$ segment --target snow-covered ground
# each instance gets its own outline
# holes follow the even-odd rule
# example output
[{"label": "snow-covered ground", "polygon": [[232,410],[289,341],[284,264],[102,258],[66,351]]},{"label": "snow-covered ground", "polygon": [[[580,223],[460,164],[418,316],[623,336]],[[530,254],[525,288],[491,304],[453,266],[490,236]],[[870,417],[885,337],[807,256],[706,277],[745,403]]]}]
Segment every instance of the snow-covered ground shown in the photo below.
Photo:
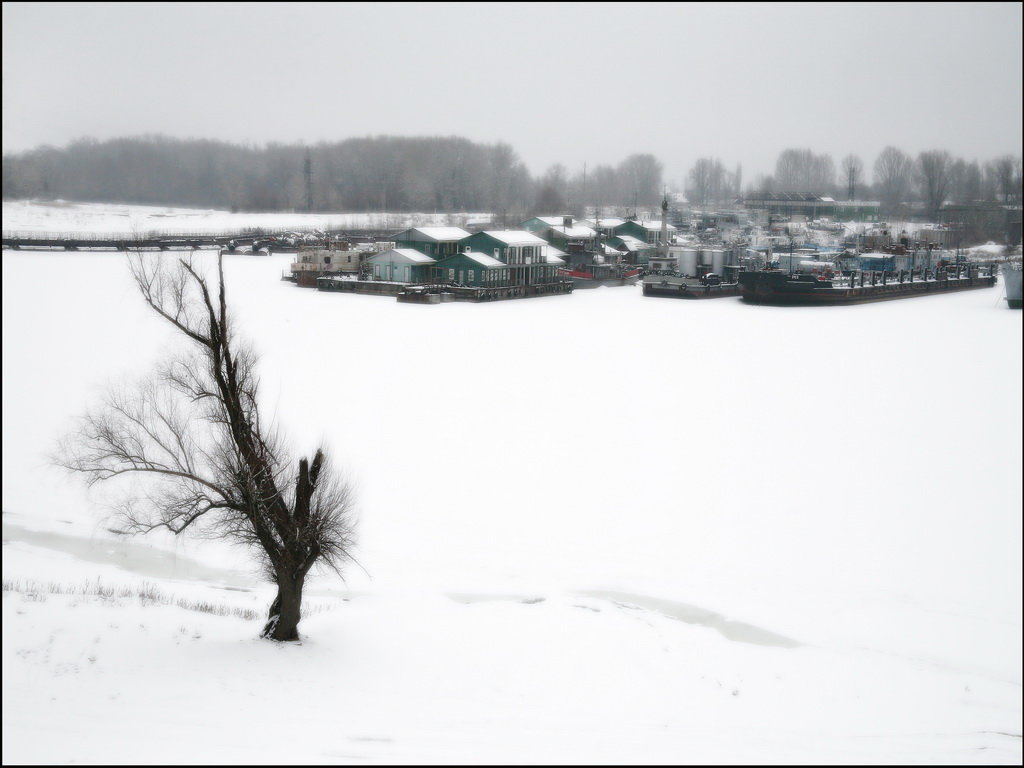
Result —
[{"label": "snow-covered ground", "polygon": [[[604,288],[571,295],[487,304],[406,305],[389,298],[316,292],[279,281],[289,257],[225,256],[228,293],[240,330],[260,351],[264,404],[306,453],[323,439],[359,489],[359,544],[345,583],[321,575],[310,587],[302,643],[280,645],[256,639],[271,595],[243,554],[216,542],[148,538],[119,541],[105,531],[100,500],[46,462],[56,440],[108,382],[142,374],[177,341],[135,295],[122,254],[3,252],[3,762],[357,763],[536,762],[1021,764],[1022,321],[992,289],[843,308],[767,308],[728,299],[695,303],[642,297],[639,288]],[[51,218],[44,229],[73,229]]]},{"label": "snow-covered ground", "polygon": [[163,234],[233,233],[258,228],[274,232],[291,230],[308,231],[313,229],[394,230],[415,226],[465,226],[491,220],[493,215],[485,213],[409,213],[405,214],[385,213],[312,214],[294,213],[233,213],[212,209],[195,209],[56,201],[23,201],[3,201],[3,229],[5,233],[115,234],[130,237]]}]

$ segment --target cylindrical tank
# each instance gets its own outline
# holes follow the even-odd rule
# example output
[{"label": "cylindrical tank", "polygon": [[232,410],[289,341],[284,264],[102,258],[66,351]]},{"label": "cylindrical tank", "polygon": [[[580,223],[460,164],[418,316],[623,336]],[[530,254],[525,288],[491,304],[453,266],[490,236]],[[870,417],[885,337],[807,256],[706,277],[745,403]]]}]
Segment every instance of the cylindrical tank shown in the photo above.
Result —
[{"label": "cylindrical tank", "polygon": [[715,249],[712,252],[712,260],[711,264],[713,272],[721,276],[724,272],[725,260],[725,250]]},{"label": "cylindrical tank", "polygon": [[702,249],[700,255],[700,263],[710,269],[713,259],[713,249]]},{"label": "cylindrical tank", "polygon": [[699,250],[690,248],[684,248],[681,253],[679,270],[682,275],[696,276]]}]

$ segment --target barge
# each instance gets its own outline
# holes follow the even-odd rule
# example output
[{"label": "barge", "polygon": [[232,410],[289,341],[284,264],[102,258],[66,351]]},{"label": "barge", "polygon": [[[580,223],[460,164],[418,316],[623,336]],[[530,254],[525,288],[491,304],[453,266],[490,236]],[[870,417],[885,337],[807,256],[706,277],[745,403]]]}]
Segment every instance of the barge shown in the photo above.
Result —
[{"label": "barge", "polygon": [[589,265],[577,265],[572,268],[562,268],[557,271],[558,277],[563,280],[571,280],[575,288],[595,288],[603,286],[614,287],[629,285],[635,285],[638,281],[641,273],[640,269],[630,265],[608,264],[591,264]]},{"label": "barge", "polygon": [[744,301],[755,304],[804,306],[853,304],[914,297],[963,290],[986,288],[996,285],[996,277],[993,270],[984,272],[975,265],[921,272],[901,272],[895,274],[858,272],[844,277],[829,277],[811,274],[795,274],[779,270],[765,270],[740,273],[738,277],[740,294]]},{"label": "barge", "polygon": [[702,299],[728,297],[735,297],[740,295],[739,284],[735,282],[723,282],[711,274],[701,278],[686,277],[663,275],[647,275],[643,281],[643,296],[652,296],[691,299]]}]

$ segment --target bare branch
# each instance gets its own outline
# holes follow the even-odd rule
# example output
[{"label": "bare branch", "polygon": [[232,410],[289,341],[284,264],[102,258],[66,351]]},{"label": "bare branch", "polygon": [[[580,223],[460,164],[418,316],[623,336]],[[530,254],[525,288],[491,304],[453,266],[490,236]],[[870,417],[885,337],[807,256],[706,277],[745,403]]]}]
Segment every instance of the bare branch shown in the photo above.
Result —
[{"label": "bare branch", "polygon": [[277,428],[263,425],[259,407],[259,381],[255,373],[256,356],[251,348],[232,339],[222,260],[218,257],[217,284],[214,288],[189,256],[171,264],[134,254],[130,260],[131,273],[146,304],[197,345],[192,355],[172,359],[159,366],[152,377],[129,390],[111,391],[98,409],[86,414],[74,435],[62,444],[57,464],[81,476],[92,486],[123,478],[148,479],[147,491],[132,490],[118,509],[118,523],[125,533],[144,533],[163,528],[177,535],[189,531],[223,538],[250,549],[279,587],[265,633],[275,639],[295,639],[303,581],[311,568],[319,563],[340,573],[353,545],[353,495],[351,487],[333,476],[323,448],[317,450],[310,461],[290,459]]}]

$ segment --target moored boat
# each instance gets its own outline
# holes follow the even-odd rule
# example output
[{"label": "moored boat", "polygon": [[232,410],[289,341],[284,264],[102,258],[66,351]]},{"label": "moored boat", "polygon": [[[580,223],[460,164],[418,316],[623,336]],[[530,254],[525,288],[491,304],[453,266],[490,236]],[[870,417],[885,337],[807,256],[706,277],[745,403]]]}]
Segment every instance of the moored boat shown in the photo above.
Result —
[{"label": "moored boat", "polygon": [[643,280],[643,296],[651,296],[693,299],[730,297],[740,296],[739,284],[735,282],[723,282],[716,274],[710,274],[699,278],[675,276],[671,275],[646,275]]},{"label": "moored boat", "polygon": [[913,297],[961,290],[985,288],[995,286],[996,279],[993,270],[982,271],[978,266],[971,265],[958,268],[943,268],[922,273],[901,271],[896,274],[860,272],[843,277],[828,277],[812,274],[795,274],[780,270],[765,270],[740,273],[738,277],[741,297],[749,303],[777,305],[829,305],[852,304]]},{"label": "moored boat", "polygon": [[635,285],[640,277],[640,269],[630,265],[606,264],[592,264],[588,265],[576,265],[571,268],[563,268],[558,270],[557,274],[562,279],[572,280],[575,288],[595,288],[603,286],[612,287],[630,285]]}]

